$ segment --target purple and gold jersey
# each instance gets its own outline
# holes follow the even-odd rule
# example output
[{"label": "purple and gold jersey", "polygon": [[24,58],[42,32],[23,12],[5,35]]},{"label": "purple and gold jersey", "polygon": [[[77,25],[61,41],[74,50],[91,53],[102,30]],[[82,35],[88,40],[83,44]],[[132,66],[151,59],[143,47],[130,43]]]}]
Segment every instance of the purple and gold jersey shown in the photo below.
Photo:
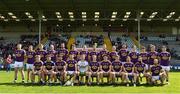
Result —
[{"label": "purple and gold jersey", "polygon": [[75,71],[76,69],[75,70],[77,61],[75,60],[70,60],[66,62],[67,64],[67,71]]},{"label": "purple and gold jersey", "polygon": [[150,52],[148,53],[149,59],[149,65],[153,65],[154,63],[154,59],[157,59],[158,57],[158,52],[154,51],[156,52]]},{"label": "purple and gold jersey", "polygon": [[103,55],[109,55],[108,51],[106,50],[102,50],[98,53],[99,59],[98,60],[102,61],[103,59]]},{"label": "purple and gold jersey", "polygon": [[51,61],[47,61],[43,64],[47,70],[50,70],[54,67],[54,63]]},{"label": "purple and gold jersey", "polygon": [[40,55],[41,57],[41,59],[43,62],[46,61],[46,57],[47,53],[45,50],[38,50],[36,53],[36,55]]},{"label": "purple and gold jersey", "polygon": [[126,72],[131,73],[133,72],[134,64],[132,63],[125,63],[123,66]]},{"label": "purple and gold jersey", "polygon": [[39,71],[43,65],[43,62],[41,61],[39,62],[34,62],[33,67],[34,65],[34,70]]},{"label": "purple and gold jersey", "polygon": [[159,66],[152,66],[151,69],[152,76],[159,76],[159,75],[161,71],[162,67],[158,65]]},{"label": "purple and gold jersey", "polygon": [[102,71],[107,72],[110,70],[111,62],[109,61],[103,61],[101,62],[102,70]]},{"label": "purple and gold jersey", "polygon": [[168,52],[161,52],[160,54],[159,52],[160,61],[160,65],[165,66],[169,66],[170,64],[170,60],[169,59],[171,56],[172,55]]},{"label": "purple and gold jersey", "polygon": [[112,64],[113,69],[115,72],[119,72],[123,69],[121,69],[122,67],[122,63],[119,61],[113,61]]},{"label": "purple and gold jersey", "polygon": [[76,60],[78,55],[78,51],[74,50],[70,50],[72,51],[69,51],[69,55],[74,55],[74,59]]},{"label": "purple and gold jersey", "polygon": [[89,56],[93,57],[91,56],[96,55],[97,57],[98,53],[97,51],[91,51],[90,53],[89,51]]},{"label": "purple and gold jersey", "polygon": [[27,64],[33,64],[35,60],[35,58],[36,52],[34,51],[28,51],[26,52],[27,60]]},{"label": "purple and gold jersey", "polygon": [[136,52],[131,52],[130,54],[129,52],[130,59],[131,57],[131,62],[135,64],[138,62],[138,57],[140,55]]},{"label": "purple and gold jersey", "polygon": [[25,51],[23,50],[16,50],[15,53],[15,61],[21,62],[25,61],[24,60]]},{"label": "purple and gold jersey", "polygon": [[80,52],[80,55],[83,55],[87,56],[88,55],[88,51],[87,51],[84,50]]},{"label": "purple and gold jersey", "polygon": [[58,56],[63,55],[63,60],[66,61],[67,60],[68,50],[66,49],[61,49],[57,51],[57,54],[60,55]]},{"label": "purple and gold jersey", "polygon": [[[91,51],[90,53],[89,51],[90,60],[88,61],[92,61],[92,56],[94,55],[98,56],[98,52],[96,51]],[[97,59],[98,59],[98,58],[97,57]]]},{"label": "purple and gold jersey", "polygon": [[58,71],[62,71],[65,70],[64,67],[66,64],[66,62],[62,60],[63,61],[57,61],[55,64]]},{"label": "purple and gold jersey", "polygon": [[120,57],[121,62],[126,62],[126,58],[127,58],[129,52],[127,50],[121,49],[118,53],[118,54]]},{"label": "purple and gold jersey", "polygon": [[138,62],[138,63],[135,64],[135,67],[138,73],[143,73],[145,69],[146,65],[143,63]]},{"label": "purple and gold jersey", "polygon": [[140,53],[140,55],[142,58],[143,63],[148,64],[148,53],[146,52],[142,53]]},{"label": "purple and gold jersey", "polygon": [[54,50],[50,50],[47,52],[48,53],[46,54],[51,56],[51,59],[54,63],[56,60],[56,51]]},{"label": "purple and gold jersey", "polygon": [[110,58],[111,62],[115,60],[115,55],[116,57],[117,53],[116,51],[113,51],[109,53]]},{"label": "purple and gold jersey", "polygon": [[97,62],[90,62],[89,64],[90,68],[93,72],[97,72],[99,68],[100,64]]}]

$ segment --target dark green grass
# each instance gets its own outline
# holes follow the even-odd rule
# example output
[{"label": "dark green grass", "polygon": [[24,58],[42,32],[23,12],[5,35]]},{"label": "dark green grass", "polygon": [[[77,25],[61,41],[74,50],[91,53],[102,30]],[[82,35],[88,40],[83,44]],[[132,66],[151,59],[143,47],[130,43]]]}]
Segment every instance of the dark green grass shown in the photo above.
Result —
[{"label": "dark green grass", "polygon": [[14,84],[13,82],[12,84],[14,74],[13,72],[7,73],[4,71],[0,71],[0,93],[55,93],[59,92],[64,93],[172,93],[170,94],[176,93],[180,93],[180,72],[171,72],[170,75],[170,85],[156,86],[151,86],[143,85],[135,87],[128,87],[120,85],[121,86],[112,86],[108,85],[100,86],[69,86],[63,87],[58,85],[48,86],[44,86],[28,84],[21,84],[20,82],[21,80],[20,76],[18,80],[19,83]]}]

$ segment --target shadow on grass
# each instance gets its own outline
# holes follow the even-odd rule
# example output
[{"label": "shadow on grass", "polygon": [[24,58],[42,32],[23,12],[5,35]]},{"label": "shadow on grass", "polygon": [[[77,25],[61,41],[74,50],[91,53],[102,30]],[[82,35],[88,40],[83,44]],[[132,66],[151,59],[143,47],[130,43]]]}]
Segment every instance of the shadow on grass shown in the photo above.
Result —
[{"label": "shadow on grass", "polygon": [[43,86],[41,84],[35,83],[36,84],[28,83],[0,83],[0,87],[1,85],[12,86]]},{"label": "shadow on grass", "polygon": [[[0,87],[1,85],[10,86],[23,86],[27,87],[36,86],[61,86],[61,85],[56,83],[56,84],[47,85],[43,85],[38,83],[31,84],[33,83],[0,83]],[[126,84],[107,84],[107,83],[96,85],[98,84],[93,83],[89,86],[87,87],[95,87],[93,86],[98,87],[106,87],[110,86],[117,87],[126,87]],[[141,84],[136,86],[137,87],[160,87],[165,86],[165,84],[161,85],[162,84],[152,85],[145,84]],[[74,85],[77,86],[88,86],[86,85]],[[133,87],[133,86],[131,83],[129,87]]]}]

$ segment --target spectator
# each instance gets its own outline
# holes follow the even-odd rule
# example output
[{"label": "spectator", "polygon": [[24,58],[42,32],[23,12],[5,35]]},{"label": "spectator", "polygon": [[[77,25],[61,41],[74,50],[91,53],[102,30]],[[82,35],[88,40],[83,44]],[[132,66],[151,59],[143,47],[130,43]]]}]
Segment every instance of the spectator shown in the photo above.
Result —
[{"label": "spectator", "polygon": [[10,63],[11,65],[12,61],[11,55],[8,55],[7,59],[6,57],[6,71],[9,72],[10,72],[11,68]]},{"label": "spectator", "polygon": [[0,57],[0,71],[3,67],[3,59],[4,58]]},{"label": "spectator", "polygon": [[0,56],[4,55],[3,54],[2,50],[1,49],[0,47]]}]

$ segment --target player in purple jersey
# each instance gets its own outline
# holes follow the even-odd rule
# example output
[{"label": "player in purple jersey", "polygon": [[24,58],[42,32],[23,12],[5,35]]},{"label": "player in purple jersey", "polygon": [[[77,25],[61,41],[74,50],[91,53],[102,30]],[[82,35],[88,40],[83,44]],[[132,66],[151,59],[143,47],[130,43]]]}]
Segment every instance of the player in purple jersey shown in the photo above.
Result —
[{"label": "player in purple jersey", "polygon": [[50,50],[47,52],[48,53],[46,54],[51,56],[51,59],[54,63],[56,60],[56,52],[54,48],[54,45],[51,44],[50,46]]},{"label": "player in purple jersey", "polygon": [[39,46],[39,50],[36,51],[36,55],[40,55],[41,57],[41,59],[43,62],[46,61],[46,57],[47,53],[46,50],[42,49],[44,48],[43,44],[40,44]]},{"label": "player in purple jersey", "polygon": [[166,80],[167,84],[169,82],[169,78],[170,64],[171,54],[165,50],[168,49],[164,46],[162,46],[162,51],[163,52],[159,53],[159,60],[160,64],[162,67],[162,69],[164,69],[166,73],[167,77]]},{"label": "player in purple jersey", "polygon": [[[92,60],[89,64],[89,71],[91,78],[93,77],[97,77],[96,80],[97,84],[99,84],[100,75],[99,70],[100,72],[100,65],[98,61],[97,62],[97,57],[98,56],[94,55],[92,56]],[[92,82],[92,81],[91,80],[91,82]]]},{"label": "player in purple jersey", "polygon": [[16,83],[18,75],[18,68],[20,70],[22,77],[22,83],[24,83],[24,79],[25,77],[23,68],[24,66],[25,57],[26,55],[25,50],[22,49],[22,44],[17,44],[17,50],[15,52],[15,58],[14,69],[15,73],[14,78],[14,83]]},{"label": "player in purple jersey", "polygon": [[47,55],[47,58],[43,65],[43,73],[42,77],[45,82],[46,80],[46,76],[48,76],[48,82],[51,84],[53,80],[54,74],[54,63],[51,59],[51,55]]},{"label": "player in purple jersey", "polygon": [[149,59],[149,63],[150,67],[149,65],[150,68],[154,63],[154,59],[157,59],[158,57],[158,52],[155,51],[155,46],[153,45],[151,45],[150,50],[149,54],[148,52]]},{"label": "player in purple jersey", "polygon": [[142,62],[146,64],[146,70],[148,70],[148,52],[147,54],[146,49],[143,45],[141,48],[141,51],[139,55],[140,56],[142,57]]},{"label": "player in purple jersey", "polygon": [[79,56],[84,55],[86,56],[86,60],[88,61],[88,54],[87,47],[88,46],[84,45],[82,51],[80,51]]},{"label": "player in purple jersey", "polygon": [[124,77],[123,66],[120,60],[120,58],[117,54],[115,57],[115,61],[112,62],[112,69],[111,67],[112,71],[111,73],[112,75],[112,80],[114,84],[115,82],[115,78],[120,77],[121,77],[122,81],[123,84],[125,78]]},{"label": "player in purple jersey", "polygon": [[136,64],[137,61],[138,63],[138,59],[139,53],[137,52],[137,48],[134,44],[133,46],[130,53],[129,52],[130,59],[131,57],[131,62],[135,64]]},{"label": "player in purple jersey", "polygon": [[69,55],[69,60],[66,62],[67,64],[66,63],[67,67],[66,65],[67,75],[73,76],[73,79],[70,80],[73,82],[72,85],[72,87],[74,82],[75,82],[77,74],[77,62],[74,58],[74,55],[72,54]]},{"label": "player in purple jersey", "polygon": [[113,62],[115,59],[116,55],[118,55],[116,50],[116,46],[114,46],[113,45],[112,50],[109,54],[111,62]]},{"label": "player in purple jersey", "polygon": [[127,45],[125,44],[123,44],[121,49],[119,50],[118,55],[120,56],[120,60],[122,63],[123,65],[126,61],[126,59],[129,53],[127,49]]},{"label": "player in purple jersey", "polygon": [[111,63],[108,59],[108,55],[104,55],[103,57],[103,61],[101,61],[100,66],[100,75],[101,83],[104,83],[104,81],[103,77],[107,77],[107,81],[109,84],[112,77],[111,76]]},{"label": "player in purple jersey", "polygon": [[39,76],[38,77],[38,82],[41,83],[39,82],[43,81],[44,84],[44,81],[42,79],[43,69],[43,62],[41,60],[41,56],[40,55],[36,55],[36,57],[34,58],[36,58],[34,63],[33,66],[32,72],[31,75],[31,79],[33,84],[35,81],[35,75]]},{"label": "player in purple jersey", "polygon": [[26,61],[27,65],[26,63],[27,73],[27,82],[29,82],[30,76],[30,72],[32,71],[34,62],[35,60],[35,56],[36,54],[34,50],[33,51],[33,47],[34,46],[30,45],[28,51],[26,53]]},{"label": "player in purple jersey", "polygon": [[74,43],[72,46],[72,48],[69,52],[69,55],[74,55],[74,59],[77,60],[79,58],[77,58],[79,53],[78,52]]},{"label": "player in purple jersey", "polygon": [[56,78],[61,82],[62,80],[63,84],[66,80],[66,73],[67,75],[66,70],[66,63],[63,59],[63,55],[58,57],[57,58],[57,59],[55,63],[55,74],[56,74],[55,78]]},{"label": "player in purple jersey", "polygon": [[147,68],[146,70],[146,64],[144,63],[143,62],[142,58],[143,57],[139,56],[138,61],[135,65],[134,67],[136,68],[134,69],[137,76],[137,82],[139,85],[141,80],[142,82],[142,78],[145,77],[146,77],[146,83],[149,84],[150,84],[150,74],[146,72]]},{"label": "player in purple jersey", "polygon": [[152,66],[150,70],[151,72],[151,83],[153,84],[157,84],[157,81],[160,80],[162,85],[166,77],[166,73],[165,72],[159,64],[158,59],[154,59],[154,65]]},{"label": "player in purple jersey", "polygon": [[63,56],[63,60],[66,61],[68,57],[68,51],[65,47],[65,44],[63,43],[62,42],[60,50],[57,51],[57,53],[56,57],[58,57],[62,55]]},{"label": "player in purple jersey", "polygon": [[[89,52],[88,59],[89,63],[92,59],[93,54],[94,55],[98,56],[97,47],[96,49],[97,45],[95,43],[93,46],[93,50]],[[98,59],[97,58],[97,60],[98,60]]]},{"label": "player in purple jersey", "polygon": [[132,78],[133,84],[135,88],[136,84],[136,80],[137,76],[134,70],[134,65],[131,61],[131,58],[128,56],[125,64],[123,64],[123,69],[125,73],[125,79],[128,87],[129,85],[129,79]]},{"label": "player in purple jersey", "polygon": [[107,48],[106,44],[103,44],[103,50],[102,50],[98,53],[98,57],[99,59],[97,60],[102,61],[103,59],[103,55],[106,55],[104,54],[108,55],[109,54]]}]

